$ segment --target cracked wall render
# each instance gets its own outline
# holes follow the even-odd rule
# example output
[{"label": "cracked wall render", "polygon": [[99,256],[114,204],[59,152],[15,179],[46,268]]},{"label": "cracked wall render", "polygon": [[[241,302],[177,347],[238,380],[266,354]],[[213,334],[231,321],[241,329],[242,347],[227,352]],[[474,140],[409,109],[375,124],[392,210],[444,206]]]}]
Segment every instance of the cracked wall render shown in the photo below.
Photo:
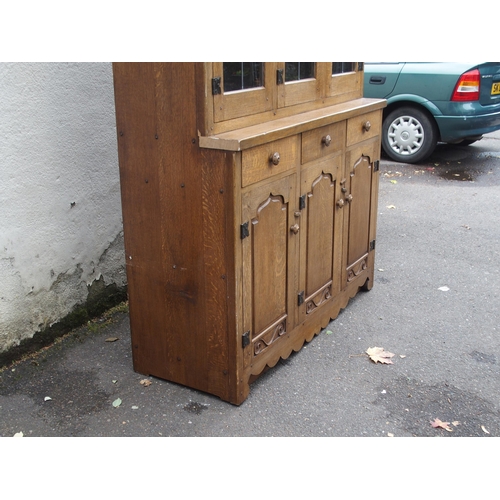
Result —
[{"label": "cracked wall render", "polygon": [[123,288],[126,284],[124,263],[118,161],[117,157],[112,68],[110,63],[0,63],[0,242],[0,353],[58,321],[87,300],[90,286],[96,279]]}]

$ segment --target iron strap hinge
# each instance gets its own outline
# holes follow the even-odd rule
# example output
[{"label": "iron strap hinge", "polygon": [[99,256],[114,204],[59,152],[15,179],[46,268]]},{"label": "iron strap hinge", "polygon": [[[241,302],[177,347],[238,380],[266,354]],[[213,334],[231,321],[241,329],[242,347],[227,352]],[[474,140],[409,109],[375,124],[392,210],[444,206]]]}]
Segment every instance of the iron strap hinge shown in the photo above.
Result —
[{"label": "iron strap hinge", "polygon": [[371,241],[370,240],[369,247],[369,251],[371,251],[375,250],[376,241],[375,239]]},{"label": "iron strap hinge", "polygon": [[218,95],[222,93],[221,88],[221,79],[220,77],[216,77],[212,79],[212,94],[214,95]]},{"label": "iron strap hinge", "polygon": [[249,236],[249,223],[248,221],[240,225],[240,238],[243,239]]},{"label": "iron strap hinge", "polygon": [[378,161],[377,159],[374,163],[374,171],[377,172],[379,171],[380,163],[379,159]]},{"label": "iron strap hinge", "polygon": [[243,348],[247,347],[250,343],[250,331],[247,331],[243,333],[242,338],[242,348]]},{"label": "iron strap hinge", "polygon": [[299,209],[301,210],[305,209],[306,205],[306,196],[304,193],[299,199]]}]

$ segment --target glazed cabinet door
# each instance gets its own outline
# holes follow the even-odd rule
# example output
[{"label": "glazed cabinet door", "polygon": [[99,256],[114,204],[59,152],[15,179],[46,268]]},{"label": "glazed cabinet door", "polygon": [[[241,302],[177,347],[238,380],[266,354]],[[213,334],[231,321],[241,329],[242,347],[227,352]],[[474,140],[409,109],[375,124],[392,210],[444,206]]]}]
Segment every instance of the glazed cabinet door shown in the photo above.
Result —
[{"label": "glazed cabinet door", "polygon": [[250,367],[250,372],[258,374],[273,356],[273,346],[280,343],[295,326],[297,278],[298,226],[295,219],[296,205],[296,173],[252,188],[242,194],[242,220],[243,302],[243,320],[245,336],[248,340],[244,346],[245,365]]},{"label": "glazed cabinet door", "polygon": [[343,213],[338,203],[341,196],[340,183],[343,172],[343,158],[341,154],[337,156],[315,161],[302,170],[300,186],[300,204],[301,208],[300,227],[301,234],[300,245],[300,289],[302,294],[303,302],[300,308],[300,317],[302,321],[317,310],[340,292],[341,288],[342,217]]}]

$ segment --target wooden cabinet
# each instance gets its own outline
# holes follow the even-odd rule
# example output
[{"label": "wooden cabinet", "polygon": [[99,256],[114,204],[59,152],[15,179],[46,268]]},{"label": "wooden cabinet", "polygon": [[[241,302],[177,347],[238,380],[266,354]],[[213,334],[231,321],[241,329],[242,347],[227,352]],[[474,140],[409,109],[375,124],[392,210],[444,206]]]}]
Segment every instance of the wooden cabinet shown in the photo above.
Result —
[{"label": "wooden cabinet", "polygon": [[362,63],[226,63],[162,63],[115,63],[114,72],[118,141],[134,370],[208,392],[237,405],[247,398],[252,380],[310,340],[335,317],[360,288],[370,289],[373,283],[381,113],[386,101],[362,98]]}]

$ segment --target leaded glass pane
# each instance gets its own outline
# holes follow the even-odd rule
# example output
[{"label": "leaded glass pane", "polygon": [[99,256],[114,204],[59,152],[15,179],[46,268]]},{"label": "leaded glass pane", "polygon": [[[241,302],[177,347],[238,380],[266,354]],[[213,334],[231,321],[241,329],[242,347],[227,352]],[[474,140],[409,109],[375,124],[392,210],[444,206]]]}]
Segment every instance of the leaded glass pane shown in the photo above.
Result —
[{"label": "leaded glass pane", "polygon": [[231,62],[229,63],[223,63],[224,93],[228,92],[260,87],[263,87],[263,75],[264,71],[262,62]]},{"label": "leaded glass pane", "polygon": [[315,77],[315,63],[311,62],[289,62],[285,64],[285,81],[287,82],[308,79]]},{"label": "leaded glass pane", "polygon": [[354,62],[333,62],[332,65],[332,74],[340,74],[354,71]]}]

